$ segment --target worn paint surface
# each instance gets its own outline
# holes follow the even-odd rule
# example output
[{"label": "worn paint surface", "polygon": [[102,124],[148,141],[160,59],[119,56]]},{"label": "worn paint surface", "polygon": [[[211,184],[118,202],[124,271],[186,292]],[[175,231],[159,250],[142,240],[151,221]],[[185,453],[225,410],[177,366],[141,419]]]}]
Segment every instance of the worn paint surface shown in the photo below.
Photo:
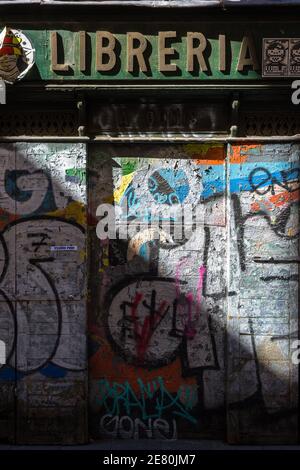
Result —
[{"label": "worn paint surface", "polygon": [[[190,145],[104,146],[93,148],[90,159],[89,208],[90,244],[93,256],[90,262],[90,317],[89,321],[90,345],[90,427],[94,437],[171,439],[190,436],[227,437],[230,442],[255,441],[295,441],[297,433],[297,367],[291,363],[291,339],[298,335],[298,231],[299,145],[244,145],[225,148],[221,145]],[[152,231],[146,229],[126,240],[100,241],[95,235],[96,208],[100,203],[111,202],[120,207],[125,196],[129,202],[129,214],[124,224],[134,221],[148,221],[163,209],[180,204],[198,207],[200,224],[185,239],[174,241],[161,227],[160,240],[154,240]],[[152,204],[158,211],[149,213]]]},{"label": "worn paint surface", "polygon": [[[86,341],[85,328],[85,179],[68,180],[69,169],[86,167],[85,145],[79,144],[20,144],[1,145],[0,182],[1,207],[0,228],[0,338],[6,345],[6,364],[0,366],[0,434],[21,443],[64,442],[82,442],[86,439],[85,396]],[[52,248],[71,246],[74,250]]]}]

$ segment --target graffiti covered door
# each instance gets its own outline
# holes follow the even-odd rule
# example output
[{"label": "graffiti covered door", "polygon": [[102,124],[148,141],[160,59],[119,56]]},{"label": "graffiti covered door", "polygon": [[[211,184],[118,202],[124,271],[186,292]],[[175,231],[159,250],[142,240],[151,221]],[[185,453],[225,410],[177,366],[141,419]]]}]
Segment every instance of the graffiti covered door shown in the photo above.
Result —
[{"label": "graffiti covered door", "polygon": [[[202,436],[225,437],[225,341],[226,267],[227,252],[226,237],[225,199],[226,181],[224,145],[188,145],[92,146],[89,159],[89,186],[90,280],[89,284],[90,298],[89,330],[90,334],[90,429],[93,437],[142,438],[173,439],[177,437]],[[94,217],[110,211],[109,204],[114,204],[118,226],[112,228],[110,241],[98,238],[108,220]],[[114,239],[114,228],[121,238]]]},{"label": "graffiti covered door", "polygon": [[1,397],[1,408],[15,404],[15,416],[10,415],[11,428],[16,421],[15,438],[17,443],[70,442],[84,442],[86,438],[86,423],[85,402],[86,398],[85,305],[85,178],[86,150],[84,144],[37,144],[18,143],[1,146],[1,276],[1,340],[6,344],[6,363],[0,368],[0,380],[11,393]]},{"label": "graffiti covered door", "polygon": [[[298,374],[298,247],[299,144],[230,145],[226,150],[222,144],[154,145],[118,146],[104,145],[92,148],[90,156],[89,204],[90,262],[90,309],[89,322],[90,344],[90,429],[93,437],[144,438],[172,439],[178,437],[227,437],[228,442],[297,442]],[[108,226],[109,215],[116,215],[116,226]],[[110,229],[110,241],[106,239],[106,229]]]},{"label": "graffiti covered door", "polygon": [[230,442],[250,442],[296,443],[298,427],[298,338],[299,228],[299,144],[229,145],[228,153],[230,188],[230,238],[231,242],[229,268],[230,276],[229,287],[234,294],[229,298],[227,331],[228,337],[228,438]]}]

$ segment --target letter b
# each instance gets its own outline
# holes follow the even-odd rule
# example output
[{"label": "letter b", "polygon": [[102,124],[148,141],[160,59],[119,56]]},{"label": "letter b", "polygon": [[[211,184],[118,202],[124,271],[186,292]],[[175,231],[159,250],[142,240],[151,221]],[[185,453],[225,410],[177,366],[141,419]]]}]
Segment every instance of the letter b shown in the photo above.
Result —
[{"label": "letter b", "polygon": [[[116,41],[115,37],[112,33],[105,31],[96,31],[96,70],[100,72],[105,71],[109,71],[113,69],[116,64],[116,58],[115,49]],[[104,46],[104,40],[107,40],[107,45]],[[104,61],[104,57],[108,57],[108,60]]]}]

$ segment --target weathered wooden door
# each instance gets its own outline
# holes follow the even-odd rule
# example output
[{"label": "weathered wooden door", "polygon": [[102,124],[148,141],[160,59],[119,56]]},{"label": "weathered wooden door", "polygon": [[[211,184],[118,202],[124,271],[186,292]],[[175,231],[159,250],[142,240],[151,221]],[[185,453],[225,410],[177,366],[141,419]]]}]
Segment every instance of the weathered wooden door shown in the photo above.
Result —
[{"label": "weathered wooden door", "polygon": [[0,334],[6,349],[6,363],[0,368],[1,396],[1,408],[9,410],[3,417],[1,437],[5,436],[4,425],[8,424],[7,431],[9,439],[21,443],[77,443],[86,441],[86,348],[85,325],[85,281],[86,275],[85,262],[85,178],[86,150],[83,144],[42,144],[17,143],[6,145],[1,144],[1,235],[0,240],[1,258],[1,294]]}]

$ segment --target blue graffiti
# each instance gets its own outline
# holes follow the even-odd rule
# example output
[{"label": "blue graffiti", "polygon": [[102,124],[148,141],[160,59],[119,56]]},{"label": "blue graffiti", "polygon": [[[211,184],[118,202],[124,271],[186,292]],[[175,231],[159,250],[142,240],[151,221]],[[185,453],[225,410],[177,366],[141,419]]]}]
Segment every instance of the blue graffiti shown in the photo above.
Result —
[{"label": "blue graffiti", "polygon": [[134,391],[132,387],[127,380],[122,384],[115,382],[110,383],[107,379],[101,379],[98,383],[98,393],[96,399],[98,404],[106,414],[113,416],[139,414],[140,419],[146,420],[150,418],[162,418],[169,414],[183,418],[194,424],[197,424],[197,419],[188,412],[185,405],[180,401],[181,391],[174,394],[170,393],[165,386],[162,376],[157,378],[145,384],[141,379],[137,379],[138,391]]},{"label": "blue graffiti", "polygon": [[149,177],[148,181],[148,185],[149,191],[152,195],[155,201],[158,203],[170,205],[182,203],[188,195],[189,191],[189,186],[188,179],[184,171],[181,169],[176,170],[172,169],[163,168],[158,170],[157,170]]},{"label": "blue graffiti", "polygon": [[[55,378],[61,378],[66,376],[68,372],[65,368],[49,362],[46,366],[41,368],[38,372],[46,377]],[[6,365],[0,369],[0,381],[8,382],[13,381],[17,381],[23,379],[27,374],[23,372],[16,371],[13,367]]]},{"label": "blue graffiti", "polygon": [[[266,188],[264,193],[268,191],[268,188],[273,187],[276,183],[287,190],[287,183],[294,181],[299,182],[300,171],[298,162],[268,162],[263,164],[263,167],[259,166],[258,163],[244,163],[243,165],[235,164],[230,164],[230,193],[238,193],[242,191],[253,191],[259,188]],[[226,184],[225,169],[223,165],[214,165],[209,171],[201,169],[201,173],[203,186],[203,190],[201,195],[202,199],[206,199],[210,197],[224,193],[226,188]]]},{"label": "blue graffiti", "polygon": [[[42,375],[51,378],[62,378],[66,376],[68,371],[64,368],[56,365],[51,362],[45,366],[38,371]],[[23,372],[17,371],[10,366],[6,365],[0,369],[0,381],[17,381],[23,379],[27,374]]]},{"label": "blue graffiti", "polygon": [[27,170],[8,170],[5,172],[4,183],[6,192],[10,198],[18,202],[24,202],[28,201],[32,198],[34,190],[30,189],[23,189],[19,187],[19,179],[25,176],[34,175],[43,175],[47,182],[48,186],[44,198],[41,203],[40,207],[36,210],[30,213],[30,215],[36,215],[41,214],[52,211],[57,210],[51,178],[47,172],[43,170],[37,170],[30,172]]}]

